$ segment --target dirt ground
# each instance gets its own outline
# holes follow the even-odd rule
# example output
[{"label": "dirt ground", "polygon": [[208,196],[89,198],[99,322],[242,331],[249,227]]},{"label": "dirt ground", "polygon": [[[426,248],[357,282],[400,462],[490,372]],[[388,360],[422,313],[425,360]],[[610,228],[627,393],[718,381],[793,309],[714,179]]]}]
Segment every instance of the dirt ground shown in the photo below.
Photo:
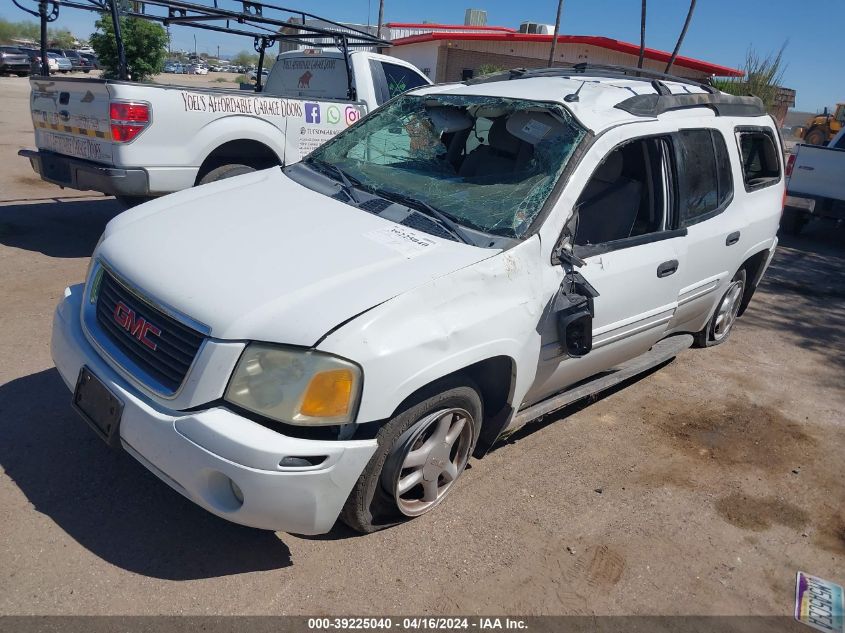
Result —
[{"label": "dirt ground", "polygon": [[243,528],[214,517],[182,498],[124,453],[110,452],[69,407],[70,395],[52,365],[49,349],[52,312],[66,284],[80,282],[103,225],[120,210],[112,199],[61,190],[38,180],[16,150],[33,145],[26,80],[0,78],[0,503],[0,614],[788,614],[793,610],[795,574],[799,569],[845,585],[845,488],[842,483],[845,419],[845,230],[812,225],[802,239],[786,239],[764,283],[726,346],[684,352],[672,363],[588,404],[582,404],[521,432],[471,467],[448,500],[432,515],[370,536],[357,536],[340,526],[326,536],[310,538]]}]

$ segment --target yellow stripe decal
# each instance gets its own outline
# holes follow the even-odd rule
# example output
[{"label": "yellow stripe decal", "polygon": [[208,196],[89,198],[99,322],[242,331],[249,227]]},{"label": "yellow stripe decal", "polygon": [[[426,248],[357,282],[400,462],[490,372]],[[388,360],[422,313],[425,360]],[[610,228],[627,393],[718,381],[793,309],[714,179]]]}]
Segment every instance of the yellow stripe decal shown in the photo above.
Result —
[{"label": "yellow stripe decal", "polygon": [[39,128],[44,129],[48,129],[60,132],[89,137],[107,140],[111,140],[111,133],[102,131],[64,125],[52,124],[40,121],[35,121],[34,125]]}]

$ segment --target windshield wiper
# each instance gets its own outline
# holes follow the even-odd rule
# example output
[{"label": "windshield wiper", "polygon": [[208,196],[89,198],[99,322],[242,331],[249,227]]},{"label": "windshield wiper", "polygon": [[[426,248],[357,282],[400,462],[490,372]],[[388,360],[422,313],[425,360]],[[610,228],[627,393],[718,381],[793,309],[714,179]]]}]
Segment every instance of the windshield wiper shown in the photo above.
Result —
[{"label": "windshield wiper", "polygon": [[410,209],[427,217],[433,218],[436,222],[461,242],[470,245],[475,245],[473,241],[457,223],[446,214],[429,204],[402,193],[380,189],[373,189],[371,192],[385,199],[402,204]]},{"label": "windshield wiper", "polygon": [[361,185],[358,181],[353,182],[345,172],[337,165],[320,160],[311,159],[306,161],[308,164],[313,166],[323,173],[326,173],[327,168],[333,172],[338,176],[342,186],[341,189],[346,196],[358,207],[361,203],[355,192],[355,185]]}]

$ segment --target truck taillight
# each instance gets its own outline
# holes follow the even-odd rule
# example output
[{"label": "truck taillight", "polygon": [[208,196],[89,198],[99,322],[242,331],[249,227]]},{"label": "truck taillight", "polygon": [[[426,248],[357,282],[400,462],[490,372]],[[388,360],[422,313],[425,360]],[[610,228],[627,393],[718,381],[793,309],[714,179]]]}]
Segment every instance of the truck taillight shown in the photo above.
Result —
[{"label": "truck taillight", "polygon": [[149,104],[134,102],[115,102],[110,103],[109,111],[112,140],[116,142],[128,142],[134,139],[147,127],[151,120],[151,109]]},{"label": "truck taillight", "polygon": [[786,169],[786,176],[789,177],[791,176],[796,158],[796,154],[790,154],[787,162]]}]

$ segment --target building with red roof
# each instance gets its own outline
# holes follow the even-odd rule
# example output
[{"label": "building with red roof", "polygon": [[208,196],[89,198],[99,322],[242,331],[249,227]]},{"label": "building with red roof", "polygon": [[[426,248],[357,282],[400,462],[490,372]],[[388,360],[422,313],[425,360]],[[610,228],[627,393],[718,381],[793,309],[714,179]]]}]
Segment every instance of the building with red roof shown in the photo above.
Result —
[{"label": "building with red roof", "polygon": [[[493,68],[509,69],[519,67],[531,68],[548,66],[548,58],[553,35],[546,33],[522,32],[508,27],[404,23],[387,23],[393,45],[386,53],[408,61],[420,68],[435,82],[459,81]],[[559,35],[556,48],[555,65],[563,66],[581,63],[608,64],[626,66],[637,66],[640,45],[600,36]],[[743,71],[684,56],[677,56],[672,69],[673,74],[703,81],[710,77],[743,77]],[[670,57],[670,52],[645,48],[644,68],[663,72]]]}]

